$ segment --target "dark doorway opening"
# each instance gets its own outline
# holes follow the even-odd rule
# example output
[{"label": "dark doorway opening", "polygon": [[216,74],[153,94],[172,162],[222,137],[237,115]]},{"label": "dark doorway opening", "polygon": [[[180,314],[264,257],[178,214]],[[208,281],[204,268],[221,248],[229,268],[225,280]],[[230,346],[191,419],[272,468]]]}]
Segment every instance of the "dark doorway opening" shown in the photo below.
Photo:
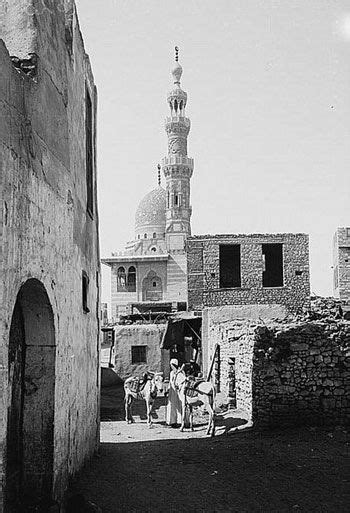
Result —
[{"label": "dark doorway opening", "polygon": [[8,370],[9,378],[10,403],[8,409],[5,488],[5,505],[7,512],[27,511],[34,505],[48,503],[52,497],[54,445],[54,404],[55,382],[55,339],[54,318],[50,302],[43,284],[37,280],[31,278],[21,288],[17,296],[10,327]]},{"label": "dark doorway opening", "polygon": [[264,257],[265,265],[265,269],[263,272],[263,287],[279,287],[283,286],[283,244],[262,244],[262,253]]},{"label": "dark doorway opening", "polygon": [[231,357],[228,361],[229,368],[228,371],[228,394],[229,404],[230,408],[236,408],[237,406],[236,389],[236,363],[235,358]]},{"label": "dark doorway opening", "polygon": [[231,244],[229,245],[219,245],[219,259],[220,281],[220,288],[226,288],[241,287],[241,269],[240,244]]}]

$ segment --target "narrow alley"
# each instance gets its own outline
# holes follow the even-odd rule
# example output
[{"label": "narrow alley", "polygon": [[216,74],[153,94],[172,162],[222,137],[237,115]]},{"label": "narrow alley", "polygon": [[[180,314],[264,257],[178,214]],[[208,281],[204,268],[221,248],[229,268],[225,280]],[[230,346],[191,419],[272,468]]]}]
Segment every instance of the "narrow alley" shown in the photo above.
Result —
[{"label": "narrow alley", "polygon": [[165,407],[163,398],[158,399],[154,411],[154,424],[150,430],[147,426],[142,402],[133,409],[135,424],[127,425],[123,419],[122,387],[104,388],[102,400],[101,447],[99,455],[82,472],[73,489],[73,493],[82,493],[87,499],[100,507],[103,513],[126,512],[270,512],[348,512],[350,467],[348,455],[344,451],[344,442],[348,452],[349,442],[345,429],[304,428],[263,432],[247,429],[234,430],[237,425],[244,426],[244,419],[231,418],[231,424],[226,415],[218,417],[218,427],[214,438],[205,437],[206,418],[197,414],[194,433],[165,427],[164,423]]}]

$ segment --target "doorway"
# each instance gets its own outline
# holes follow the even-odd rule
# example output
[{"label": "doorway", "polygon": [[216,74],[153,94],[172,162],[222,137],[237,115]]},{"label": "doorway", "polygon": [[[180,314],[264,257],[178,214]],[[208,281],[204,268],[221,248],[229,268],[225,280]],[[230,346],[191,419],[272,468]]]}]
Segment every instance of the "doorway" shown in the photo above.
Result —
[{"label": "doorway", "polygon": [[55,364],[55,335],[53,311],[44,285],[36,279],[29,279],[19,290],[12,315],[9,340],[8,377],[9,397],[7,430],[5,498],[6,511],[10,513],[38,504],[43,504],[51,499],[53,480]]}]

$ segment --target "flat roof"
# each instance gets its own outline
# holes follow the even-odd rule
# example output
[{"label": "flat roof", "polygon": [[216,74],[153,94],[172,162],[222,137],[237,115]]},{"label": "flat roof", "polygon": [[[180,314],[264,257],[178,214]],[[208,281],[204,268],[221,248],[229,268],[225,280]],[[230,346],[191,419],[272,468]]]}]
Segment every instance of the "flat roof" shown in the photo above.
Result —
[{"label": "flat roof", "polygon": [[101,261],[104,264],[110,266],[115,263],[132,262],[146,262],[167,261],[170,255],[166,254],[158,254],[156,255],[122,255],[114,256],[107,258],[102,258]]}]

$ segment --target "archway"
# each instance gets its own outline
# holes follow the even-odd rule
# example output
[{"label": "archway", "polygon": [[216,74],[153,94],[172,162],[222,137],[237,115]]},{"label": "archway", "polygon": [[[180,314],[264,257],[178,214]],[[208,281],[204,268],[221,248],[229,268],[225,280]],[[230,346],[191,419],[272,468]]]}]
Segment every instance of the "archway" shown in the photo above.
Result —
[{"label": "archway", "polygon": [[11,512],[18,511],[18,508],[45,502],[51,498],[53,479],[54,413],[55,373],[55,338],[54,319],[51,305],[43,283],[35,279],[29,279],[21,288],[17,296],[10,327],[8,368],[9,374],[8,381],[10,401],[8,408],[5,497],[6,511]]},{"label": "archway", "polygon": [[142,285],[142,295],[143,301],[161,301],[163,298],[163,293],[162,280],[154,271],[150,271],[144,279]]}]

